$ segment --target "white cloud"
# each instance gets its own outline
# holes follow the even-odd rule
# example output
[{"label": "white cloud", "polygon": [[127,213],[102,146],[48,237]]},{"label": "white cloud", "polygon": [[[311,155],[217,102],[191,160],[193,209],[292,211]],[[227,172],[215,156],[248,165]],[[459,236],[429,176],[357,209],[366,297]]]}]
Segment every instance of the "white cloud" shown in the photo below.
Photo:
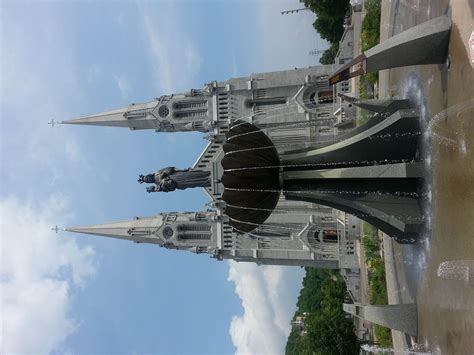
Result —
[{"label": "white cloud", "polygon": [[52,10],[43,14],[40,26],[30,24],[27,19],[14,16],[4,16],[4,33],[1,37],[1,90],[0,105],[2,120],[0,147],[1,159],[0,164],[3,192],[0,202],[0,312],[1,316],[0,343],[0,353],[45,353],[60,349],[64,341],[78,326],[72,311],[71,297],[76,288],[83,286],[85,281],[95,270],[93,249],[81,248],[69,237],[50,231],[56,220],[67,221],[66,204],[63,196],[51,196],[49,190],[56,190],[55,181],[65,182],[66,171],[74,170],[76,174],[81,174],[88,166],[76,137],[64,127],[52,128],[46,124],[53,118],[57,121],[66,118],[71,105],[78,104],[81,100],[76,59],[73,43],[68,38],[61,14]]},{"label": "white cloud", "polygon": [[55,233],[50,229],[56,219],[67,220],[64,199],[56,196],[37,206],[11,198],[0,201],[1,261],[0,279],[1,291],[0,300],[2,321],[0,353],[47,353],[59,348],[64,341],[78,326],[71,312],[71,297],[74,287],[82,287],[86,278],[95,272],[94,251],[89,247],[81,248],[69,237]]},{"label": "white cloud", "polygon": [[[32,203],[47,200],[52,191],[57,191],[62,188],[79,191],[87,182],[80,178],[91,170],[90,164],[83,152],[83,147],[77,138],[77,131],[67,126],[57,126],[53,128],[46,123],[54,118],[56,122],[71,117],[69,112],[82,101],[83,95],[79,85],[78,75],[79,71],[75,56],[73,41],[67,39],[67,29],[62,29],[63,17],[53,11],[42,19],[41,26],[29,28],[25,21],[15,20],[15,16],[5,16],[5,33],[1,38],[1,71],[6,75],[1,75],[1,85],[0,108],[2,119],[2,128],[0,134],[0,176],[2,187],[1,198],[15,196],[19,201],[28,200]],[[96,65],[91,72],[96,76],[100,74],[100,68]],[[9,253],[16,256],[18,249],[12,249]],[[43,208],[49,208],[46,203]]]},{"label": "white cloud", "polygon": [[128,80],[123,76],[114,75],[114,78],[117,86],[122,96],[122,98],[127,98],[129,95],[132,89],[130,85]]},{"label": "white cloud", "polygon": [[155,32],[150,19],[147,14],[143,14],[145,30],[146,35],[153,60],[154,69],[153,71],[155,74],[156,78],[159,82],[162,89],[170,93],[174,92],[173,91],[173,78],[171,71],[170,57],[167,53],[167,46],[165,45],[157,32]]},{"label": "white cloud", "polygon": [[236,349],[236,354],[284,354],[285,347],[288,335],[291,329],[290,322],[296,308],[296,296],[294,288],[289,285],[295,282],[301,282],[301,273],[299,269],[295,270],[291,268],[279,266],[261,266],[251,263],[242,263],[230,262],[229,276],[228,280],[234,281],[237,294],[242,301],[243,315],[233,317],[230,327],[230,334]]},{"label": "white cloud", "polygon": [[202,59],[199,53],[196,48],[195,48],[189,43],[188,43],[186,49],[185,47],[184,53],[185,61],[187,70],[192,72],[193,74],[197,74],[199,71],[201,67],[202,61]]},{"label": "white cloud", "polygon": [[33,35],[30,29],[19,21],[12,20],[12,16],[5,16],[5,32],[1,39],[1,88],[0,107],[2,118],[2,129],[0,143],[2,176],[8,184],[19,186],[31,186],[32,180],[29,175],[34,171],[36,177],[46,173],[52,181],[62,177],[57,168],[60,163],[81,163],[81,171],[86,170],[87,162],[82,157],[81,150],[73,131],[63,127],[51,127],[46,123],[54,118],[56,122],[70,117],[68,111],[72,108],[65,106],[78,104],[82,96],[77,77],[77,68],[72,44],[62,37],[61,18],[51,15]]},{"label": "white cloud", "polygon": [[165,2],[160,6],[159,11],[145,3],[140,3],[139,8],[143,21],[145,35],[150,53],[150,61],[153,66],[152,70],[159,90],[166,94],[170,94],[189,90],[194,77],[198,74],[202,63],[202,58],[189,35],[188,28],[184,25],[186,20],[181,12],[178,12],[172,2]]}]

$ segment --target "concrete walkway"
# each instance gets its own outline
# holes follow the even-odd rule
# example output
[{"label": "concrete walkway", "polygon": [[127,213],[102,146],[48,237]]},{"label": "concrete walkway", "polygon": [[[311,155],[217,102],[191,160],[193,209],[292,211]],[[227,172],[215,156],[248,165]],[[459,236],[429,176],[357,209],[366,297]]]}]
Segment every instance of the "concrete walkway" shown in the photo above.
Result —
[{"label": "concrete walkway", "polygon": [[[401,259],[403,256],[399,245],[391,238],[385,234],[380,232],[383,236],[384,259],[385,265],[386,279],[388,300],[388,304],[398,304],[413,303],[413,299],[411,302],[406,302],[411,298],[408,293],[405,281],[405,272]],[[406,350],[412,345],[408,343],[406,334],[396,330],[392,330],[392,341],[395,350]]]},{"label": "concrete walkway", "polygon": [[[405,279],[404,275],[403,262],[397,261],[402,255],[399,245],[395,242],[390,237],[383,233],[379,232],[383,235],[383,243],[386,278],[388,301],[389,304],[397,304],[404,303],[402,299],[402,294],[406,287],[403,283]],[[394,24],[399,6],[399,0],[395,1],[382,1],[381,16],[380,41],[383,41],[394,35]],[[379,99],[389,98],[393,96],[393,91],[390,87],[390,70],[383,70],[379,72],[379,81],[378,85]],[[407,342],[407,336],[400,331],[392,330],[392,341],[395,350],[406,350],[412,345]]]},{"label": "concrete walkway", "polygon": [[[425,262],[422,263],[422,279],[417,285],[418,315],[418,341],[432,351],[437,350],[444,354],[474,354],[474,288],[468,288],[463,283],[437,278],[437,268],[440,263],[447,260],[472,260],[474,253],[473,233],[474,227],[474,189],[472,183],[474,175],[474,149],[470,138],[474,136],[473,107],[457,111],[453,109],[473,99],[474,85],[474,72],[469,60],[468,38],[474,29],[474,5],[473,1],[441,0],[394,0],[382,2],[381,40],[435,17],[448,13],[453,22],[449,50],[451,65],[449,69],[436,66],[423,66],[399,68],[381,72],[379,78],[379,99],[404,94],[404,83],[418,85],[427,113],[426,119],[432,119],[433,115],[449,108],[445,118],[434,128],[438,137],[448,137],[453,141],[448,145],[434,140],[430,148],[432,155],[433,192],[432,211],[432,230]],[[407,286],[402,248],[387,237],[384,237],[385,260],[389,303],[406,303],[406,292]],[[392,331],[395,349],[406,349],[406,337]]]}]

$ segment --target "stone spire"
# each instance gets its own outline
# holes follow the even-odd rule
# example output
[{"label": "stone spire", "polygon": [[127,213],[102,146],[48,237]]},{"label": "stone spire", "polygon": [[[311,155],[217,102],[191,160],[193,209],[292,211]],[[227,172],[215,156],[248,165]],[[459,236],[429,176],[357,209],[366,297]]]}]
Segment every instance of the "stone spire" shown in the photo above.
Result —
[{"label": "stone spire", "polygon": [[177,94],[179,95],[163,96],[155,100],[149,102],[138,104],[132,104],[125,108],[108,111],[74,119],[62,121],[63,124],[72,124],[117,127],[124,127],[132,130],[153,129],[159,132],[194,131],[206,132],[212,129],[212,116],[209,111],[211,105],[210,101],[211,99],[203,95]]},{"label": "stone spire", "polygon": [[159,244],[163,244],[163,242],[156,234],[163,224],[163,215],[159,215],[154,217],[136,217],[132,220],[121,221],[117,222],[92,225],[80,227],[71,227],[65,228],[66,231],[114,238],[139,242]]},{"label": "stone spire", "polygon": [[96,126],[123,127],[133,129],[158,129],[160,126],[160,121],[154,116],[153,111],[157,104],[156,100],[151,102],[140,104],[132,104],[126,108],[119,109],[108,111],[70,120],[62,121],[63,124],[95,125]]},{"label": "stone spire", "polygon": [[217,238],[218,231],[218,225],[216,212],[204,211],[206,212],[175,212],[163,213],[157,216],[151,217],[136,217],[132,220],[123,221],[79,227],[69,227],[64,231],[102,236],[132,241],[138,243],[153,243],[171,249],[189,250],[198,253],[204,252],[213,253],[218,245],[220,244]]}]

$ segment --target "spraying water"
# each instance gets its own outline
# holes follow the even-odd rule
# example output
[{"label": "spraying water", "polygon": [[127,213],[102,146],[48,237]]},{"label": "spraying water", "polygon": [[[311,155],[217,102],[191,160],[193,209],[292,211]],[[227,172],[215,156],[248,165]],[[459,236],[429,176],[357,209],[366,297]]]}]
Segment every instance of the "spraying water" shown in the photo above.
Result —
[{"label": "spraying water", "polygon": [[421,352],[415,349],[399,350],[391,348],[385,348],[374,345],[363,344],[361,347],[362,350],[373,353],[378,354],[390,353],[391,354],[408,354],[419,355],[423,355],[434,354],[431,352]]},{"label": "spraying water", "polygon": [[451,280],[462,281],[469,286],[474,287],[474,260],[457,260],[455,261],[445,261],[440,264],[437,271],[437,276],[443,279]]}]

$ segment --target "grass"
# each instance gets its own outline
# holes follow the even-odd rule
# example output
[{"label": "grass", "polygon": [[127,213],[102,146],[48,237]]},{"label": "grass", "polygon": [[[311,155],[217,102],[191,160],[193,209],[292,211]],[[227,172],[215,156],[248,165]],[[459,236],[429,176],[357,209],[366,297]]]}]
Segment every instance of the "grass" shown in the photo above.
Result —
[{"label": "grass", "polygon": [[380,26],[381,4],[381,0],[366,0],[364,4],[366,10],[366,14],[363,21],[362,25],[361,34],[361,47],[362,51],[366,51],[379,43],[380,33]]},{"label": "grass", "polygon": [[[366,0],[364,4],[366,10],[366,14],[362,23],[361,34],[361,50],[364,52],[378,44],[380,37],[380,26],[381,4],[381,0]],[[360,90],[359,94],[361,99],[369,99],[374,98],[374,87],[378,80],[378,73],[369,73],[361,76],[360,83]]]},{"label": "grass", "polygon": [[[385,275],[385,269],[384,262],[380,254],[380,243],[377,232],[378,232],[377,228],[365,222],[363,224],[363,235],[362,242],[365,252],[369,283],[369,303],[379,305],[388,304],[388,299]],[[374,325],[374,334],[377,341],[382,347],[390,347],[392,344],[390,329],[378,325]]]},{"label": "grass", "polygon": [[391,347],[393,346],[391,338],[391,333],[390,329],[379,325],[374,325],[374,335],[378,342],[381,347]]},{"label": "grass", "polygon": [[376,237],[377,235],[378,229],[372,225],[368,223],[364,222],[363,225],[363,230],[364,236]]}]

